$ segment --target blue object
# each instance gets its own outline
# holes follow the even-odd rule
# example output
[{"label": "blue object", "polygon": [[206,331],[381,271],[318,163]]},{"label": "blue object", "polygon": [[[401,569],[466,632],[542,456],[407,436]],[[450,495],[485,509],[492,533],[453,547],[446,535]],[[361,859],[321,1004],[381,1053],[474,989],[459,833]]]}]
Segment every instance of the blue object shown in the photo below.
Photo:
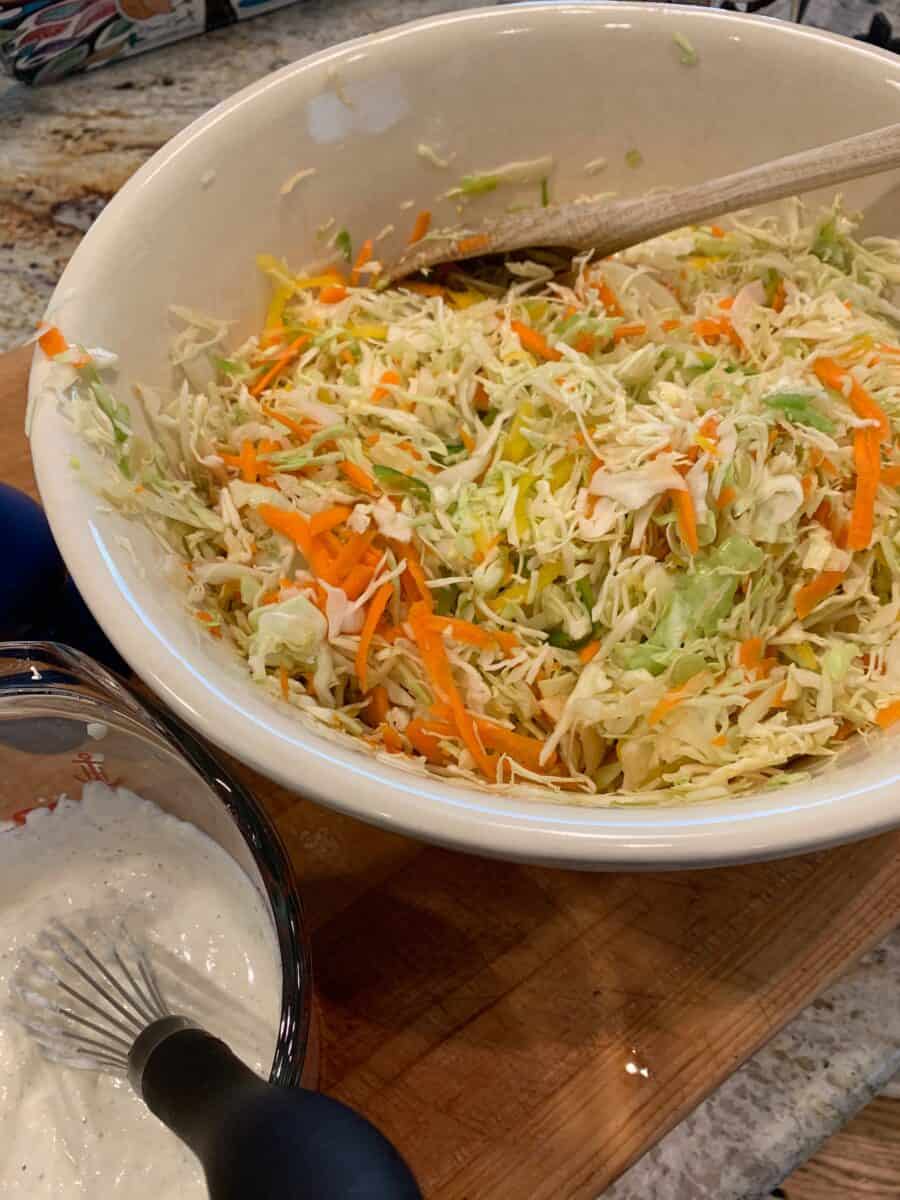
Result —
[{"label": "blue object", "polygon": [[0,482],[0,525],[4,567],[0,574],[0,640],[49,640],[68,644],[96,659],[120,674],[129,675],[129,668],[113,647],[93,618],[66,570],[43,511],[37,503],[24,493]]}]

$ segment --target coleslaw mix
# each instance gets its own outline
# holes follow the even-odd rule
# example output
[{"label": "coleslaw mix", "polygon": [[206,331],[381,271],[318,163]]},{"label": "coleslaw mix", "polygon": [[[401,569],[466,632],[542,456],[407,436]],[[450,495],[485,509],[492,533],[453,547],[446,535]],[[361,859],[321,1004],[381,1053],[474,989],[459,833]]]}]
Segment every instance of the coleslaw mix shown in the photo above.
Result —
[{"label": "coleslaw mix", "polygon": [[245,659],[252,679],[305,715],[417,770],[584,803],[684,802],[788,782],[840,749],[849,734],[885,727],[900,717],[900,388],[900,313],[890,296],[900,277],[900,241],[859,239],[839,205],[814,219],[795,201],[778,217],[684,230],[599,262],[587,254],[567,263],[542,254],[480,272],[440,271],[429,279],[379,289],[371,243],[365,243],[351,272],[298,278],[284,264],[263,256],[273,293],[263,331],[228,351],[228,324],[180,309],[171,358],[183,380],[175,394],[135,390],[151,436],[135,433],[129,411],[102,382],[112,356],[71,346],[51,327],[40,341],[72,373],[66,411],[107,467],[92,483],[110,504],[149,526],[172,553],[193,617]]}]

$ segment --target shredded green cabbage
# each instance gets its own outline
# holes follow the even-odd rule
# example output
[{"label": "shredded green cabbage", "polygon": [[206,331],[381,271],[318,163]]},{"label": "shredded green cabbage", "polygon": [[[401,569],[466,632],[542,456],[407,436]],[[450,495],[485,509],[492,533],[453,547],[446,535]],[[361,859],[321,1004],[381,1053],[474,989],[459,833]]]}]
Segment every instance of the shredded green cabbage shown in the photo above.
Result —
[{"label": "shredded green cabbage", "polygon": [[[148,525],[184,563],[188,604],[200,622],[248,662],[252,678],[305,714],[394,760],[495,788],[523,787],[578,803],[685,802],[776,785],[837,754],[848,734],[886,725],[900,689],[900,512],[892,441],[879,443],[883,475],[870,502],[860,481],[861,451],[880,435],[860,392],[894,425],[900,416],[899,314],[890,291],[900,279],[900,242],[855,239],[853,222],[837,206],[816,220],[794,202],[782,217],[682,230],[600,262],[543,255],[508,263],[509,276],[488,269],[383,289],[301,278],[269,259],[274,295],[263,334],[235,347],[224,324],[184,311],[172,355],[183,382],[172,394],[139,393],[149,436],[141,436],[92,366],[81,370],[68,400],[71,419],[111,468],[98,485],[105,499]],[[364,628],[377,596],[385,608],[373,631]]]}]

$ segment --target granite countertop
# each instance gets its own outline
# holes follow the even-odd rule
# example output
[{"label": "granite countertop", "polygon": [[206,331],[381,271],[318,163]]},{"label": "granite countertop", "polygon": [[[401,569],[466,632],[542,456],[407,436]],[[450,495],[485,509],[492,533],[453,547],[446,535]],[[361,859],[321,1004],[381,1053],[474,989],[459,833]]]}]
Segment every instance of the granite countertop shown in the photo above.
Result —
[{"label": "granite countertop", "polygon": [[[160,145],[213,104],[266,73],[322,47],[416,17],[474,6],[471,0],[306,0],[290,8],[39,90],[0,81],[0,349],[9,348],[33,330],[59,275],[82,235],[110,197]],[[898,931],[815,1002],[605,1193],[606,1200],[755,1200],[766,1195],[891,1079],[900,1066],[900,935]],[[865,31],[877,7],[868,0],[811,0],[809,23],[853,34]],[[900,27],[900,0],[887,0],[880,7]],[[787,16],[789,0],[783,0],[767,11]]]}]

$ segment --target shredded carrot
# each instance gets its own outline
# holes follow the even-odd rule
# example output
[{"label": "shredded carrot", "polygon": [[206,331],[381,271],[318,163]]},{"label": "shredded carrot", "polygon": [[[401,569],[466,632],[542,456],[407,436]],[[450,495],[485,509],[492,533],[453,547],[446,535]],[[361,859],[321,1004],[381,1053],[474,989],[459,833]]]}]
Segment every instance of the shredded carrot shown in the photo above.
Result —
[{"label": "shredded carrot", "polygon": [[733,306],[736,299],[732,296],[722,298],[718,302],[718,307],[725,311],[729,311]]},{"label": "shredded carrot", "polygon": [[375,573],[373,568],[363,563],[359,563],[348,572],[341,585],[349,600],[355,600],[362,594],[372,581]]},{"label": "shredded carrot", "polygon": [[390,541],[390,545],[398,562],[405,559],[407,567],[401,579],[408,599],[412,602],[419,600],[423,603],[429,612],[433,610],[433,599],[431,591],[427,584],[427,579],[424,569],[412,543],[406,543]]},{"label": "shredded carrot", "polygon": [[490,240],[487,234],[477,234],[460,239],[456,243],[455,250],[457,254],[464,256],[473,255],[488,248]]},{"label": "shredded carrot", "polygon": [[276,359],[271,368],[262,375],[249,389],[251,395],[257,397],[264,391],[299,354],[303,347],[310,340],[306,334],[300,336],[291,343],[280,357]]},{"label": "shredded carrot", "polygon": [[43,331],[38,339],[38,344],[47,356],[53,358],[63,353],[69,349],[69,344],[58,328],[54,326],[50,326]]},{"label": "shredded carrot", "polygon": [[681,687],[666,692],[647,717],[647,725],[655,725],[678,706],[685,699],[686,693],[685,688]]},{"label": "shredded carrot", "polygon": [[318,298],[320,302],[327,304],[335,304],[345,299],[348,293],[346,287],[341,284],[324,286],[320,291]]},{"label": "shredded carrot", "polygon": [[378,684],[372,690],[365,711],[366,718],[369,724],[376,728],[386,721],[390,705],[387,689],[384,685]]},{"label": "shredded carrot", "polygon": [[696,516],[693,502],[689,489],[682,490],[670,489],[668,493],[676,512],[679,532],[684,543],[691,555],[697,554],[699,550],[699,545],[696,526]]},{"label": "shredded carrot", "polygon": [[725,747],[727,744],[727,738],[725,734],[720,734],[712,739],[711,745],[718,747]]},{"label": "shredded carrot", "polygon": [[354,532],[338,553],[333,565],[335,575],[339,580],[343,580],[350,570],[361,563],[375,536],[375,529],[370,529],[362,533]]},{"label": "shredded carrot", "polygon": [[715,503],[717,508],[721,510],[725,508],[737,498],[737,494],[736,489],[730,486],[726,486],[721,490]]},{"label": "shredded carrot", "polygon": [[483,747],[478,737],[473,719],[464,706],[462,699],[453,679],[450,663],[441,637],[430,625],[428,607],[422,602],[416,602],[410,608],[408,619],[436,697],[449,705],[457,729],[463,742],[481,771],[489,779],[495,778],[496,774],[494,763]]},{"label": "shredded carrot", "polygon": [[360,467],[349,460],[344,460],[337,465],[342,474],[358,489],[372,496],[378,496],[378,489],[373,479]]},{"label": "shredded carrot", "polygon": [[577,352],[588,355],[592,355],[596,349],[597,343],[597,339],[592,333],[585,331],[581,331],[577,336],[572,346]]},{"label": "shredded carrot", "polygon": [[262,520],[271,528],[294,541],[308,558],[312,548],[312,537],[308,523],[302,515],[296,512],[282,510],[271,505],[262,504],[258,507],[257,511]]},{"label": "shredded carrot", "polygon": [[777,663],[777,659],[764,657],[766,646],[761,637],[751,637],[740,644],[738,655],[739,664],[746,670],[754,673],[757,678],[767,678]]},{"label": "shredded carrot", "polygon": [[380,433],[376,431],[368,434],[363,439],[364,443],[367,447],[371,447],[377,444],[380,440]]},{"label": "shredded carrot", "polygon": [[894,701],[885,707],[880,709],[876,712],[875,719],[877,723],[882,729],[886,729],[895,723],[900,719],[900,701]]},{"label": "shredded carrot", "polygon": [[613,340],[617,343],[625,339],[632,337],[642,336],[647,333],[647,326],[641,323],[619,325],[613,332]]},{"label": "shredded carrot", "polygon": [[786,291],[783,279],[779,279],[774,295],[772,304],[772,308],[777,314],[783,311],[786,301]]},{"label": "shredded carrot", "polygon": [[596,290],[601,301],[608,316],[616,316],[621,317],[623,314],[621,307],[615,294],[606,282],[600,277],[595,277],[588,281],[588,286]]},{"label": "shredded carrot", "polygon": [[281,665],[279,669],[279,678],[281,695],[284,700],[289,700],[289,679],[287,670],[285,666]]},{"label": "shredded carrot", "polygon": [[460,438],[468,453],[470,454],[474,451],[476,444],[474,439],[471,435],[465,428],[461,428],[460,433]]},{"label": "shredded carrot", "polygon": [[256,510],[262,519],[269,527],[292,540],[301,550],[314,573],[337,587],[337,581],[334,575],[332,559],[318,538],[313,537],[307,521],[300,513],[279,509],[271,505],[262,504]]},{"label": "shredded carrot", "polygon": [[877,420],[880,440],[887,441],[890,437],[890,425],[887,417],[883,410],[869,393],[858,382],[853,375],[832,358],[819,358],[813,365],[814,372],[822,384],[843,395],[843,386],[848,376],[851,382],[848,400],[856,415],[862,419]]},{"label": "shredded carrot", "polygon": [[803,476],[801,482],[804,499],[808,500],[812,492],[816,482],[815,476],[811,471]]},{"label": "shredded carrot", "polygon": [[715,224],[710,226],[710,231],[713,237],[720,239],[725,237],[725,230],[720,226]]},{"label": "shredded carrot", "polygon": [[367,689],[368,651],[378,623],[393,593],[393,586],[392,582],[386,582],[376,592],[369,604],[362,630],[360,634],[355,666],[360,688],[364,693]]},{"label": "shredded carrot", "polygon": [[402,381],[400,375],[394,370],[389,369],[382,374],[378,385],[374,388],[370,398],[370,402],[376,404],[390,395],[391,395],[390,386],[396,385],[400,385]]},{"label": "shredded carrot", "polygon": [[862,550],[868,547],[872,538],[874,522],[874,509],[881,472],[879,431],[872,427],[854,429],[854,461],[857,474],[857,482],[847,538],[847,548],[851,550]]},{"label": "shredded carrot", "polygon": [[471,622],[454,617],[432,614],[429,619],[432,627],[439,631],[448,631],[454,639],[476,646],[487,648],[493,640],[507,653],[511,653],[519,644],[515,635],[498,630],[488,629]]},{"label": "shredded carrot", "polygon": [[[447,755],[441,750],[439,742],[441,734],[437,733],[432,729],[421,718],[415,718],[408,723],[404,732],[415,750],[428,761],[436,765],[444,765],[447,761]],[[455,731],[451,730],[451,737]]]},{"label": "shredded carrot", "polygon": [[257,482],[258,470],[255,447],[250,439],[246,439],[242,442],[240,460],[241,477],[244,482],[253,483]]},{"label": "shredded carrot", "polygon": [[579,658],[583,664],[589,663],[597,655],[601,648],[601,643],[595,640],[588,643],[579,650],[578,654]]},{"label": "shredded carrot", "polygon": [[703,340],[709,340],[717,338],[726,337],[739,349],[743,349],[743,343],[727,316],[718,318],[707,318],[695,321],[692,328],[695,334]]},{"label": "shredded carrot", "polygon": [[894,486],[900,483],[900,465],[892,465],[882,469],[880,478],[882,483],[890,486]]},{"label": "shredded carrot", "polygon": [[482,717],[474,717],[475,724],[482,741],[487,748],[508,755],[535,772],[546,771],[557,763],[557,754],[550,755],[546,764],[542,765],[540,759],[544,744],[539,739],[517,733]]},{"label": "shredded carrot", "polygon": [[666,319],[661,324],[662,331],[669,332],[681,327],[681,321],[677,319]]},{"label": "shredded carrot", "polygon": [[810,582],[799,589],[794,598],[795,609],[798,618],[802,620],[812,612],[818,604],[833,592],[841,583],[845,576],[845,571],[826,571],[821,573]]},{"label": "shredded carrot", "polygon": [[344,523],[349,517],[353,511],[349,506],[337,505],[312,515],[309,524],[311,535],[316,536],[331,530]]},{"label": "shredded carrot", "polygon": [[280,412],[269,406],[262,406],[262,410],[265,415],[283,425],[303,441],[308,440],[316,430],[316,426],[302,423]]},{"label": "shredded carrot", "polygon": [[427,210],[421,210],[417,215],[409,240],[409,244],[414,244],[422,239],[428,233],[431,222],[431,213]]},{"label": "shredded carrot", "polygon": [[365,240],[362,245],[353,267],[351,274],[351,283],[354,287],[358,284],[362,268],[373,258],[373,242],[371,238]]},{"label": "shredded carrot", "polygon": [[558,351],[551,347],[544,336],[538,331],[516,320],[511,320],[511,327],[518,336],[523,348],[535,355],[548,361],[559,361],[562,356]]},{"label": "shredded carrot", "polygon": [[398,753],[403,752],[404,746],[402,738],[400,734],[388,724],[384,723],[379,728],[378,732],[384,745],[385,749],[392,753]]},{"label": "shredded carrot", "polygon": [[195,614],[197,619],[205,623],[209,623],[213,622],[217,619],[207,611],[203,610],[198,610]]}]

